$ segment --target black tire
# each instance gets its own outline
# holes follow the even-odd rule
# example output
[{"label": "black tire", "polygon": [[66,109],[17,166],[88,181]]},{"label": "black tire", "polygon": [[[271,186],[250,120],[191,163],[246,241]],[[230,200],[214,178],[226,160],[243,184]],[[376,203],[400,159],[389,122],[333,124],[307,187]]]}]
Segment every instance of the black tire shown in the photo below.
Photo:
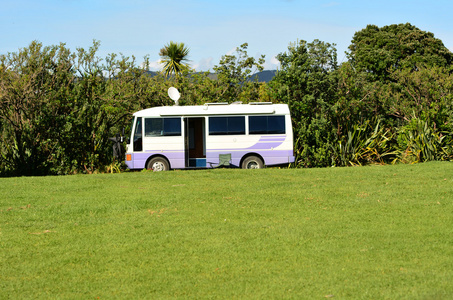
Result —
[{"label": "black tire", "polygon": [[262,169],[264,166],[262,159],[256,156],[249,156],[243,160],[241,167],[243,169]]},{"label": "black tire", "polygon": [[148,170],[152,170],[155,172],[163,171],[167,171],[170,169],[168,161],[164,158],[160,157],[155,157],[148,162],[147,167]]}]

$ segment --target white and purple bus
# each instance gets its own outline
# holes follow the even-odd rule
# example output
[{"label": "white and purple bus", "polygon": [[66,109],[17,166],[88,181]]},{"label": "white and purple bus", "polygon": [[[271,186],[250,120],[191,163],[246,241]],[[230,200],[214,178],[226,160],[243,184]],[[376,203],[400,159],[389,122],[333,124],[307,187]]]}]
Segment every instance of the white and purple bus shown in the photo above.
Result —
[{"label": "white and purple bus", "polygon": [[129,169],[151,169],[155,171],[174,169],[201,168],[213,168],[224,164],[234,167],[249,169],[286,164],[294,162],[293,137],[289,107],[285,104],[259,103],[241,104],[214,103],[196,106],[173,106],[155,107],[139,111],[133,114],[134,118],[129,141],[126,152],[126,163]]}]

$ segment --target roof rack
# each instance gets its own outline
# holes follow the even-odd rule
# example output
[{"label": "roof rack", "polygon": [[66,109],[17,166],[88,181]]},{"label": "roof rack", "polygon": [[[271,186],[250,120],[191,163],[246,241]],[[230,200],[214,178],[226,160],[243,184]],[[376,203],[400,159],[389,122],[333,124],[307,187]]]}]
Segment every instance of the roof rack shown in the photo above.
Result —
[{"label": "roof rack", "polygon": [[219,102],[215,103],[205,103],[204,105],[208,106],[223,105],[228,105],[228,103],[226,102]]},{"label": "roof rack", "polygon": [[252,105],[270,105],[273,103],[271,102],[252,102],[248,104]]}]

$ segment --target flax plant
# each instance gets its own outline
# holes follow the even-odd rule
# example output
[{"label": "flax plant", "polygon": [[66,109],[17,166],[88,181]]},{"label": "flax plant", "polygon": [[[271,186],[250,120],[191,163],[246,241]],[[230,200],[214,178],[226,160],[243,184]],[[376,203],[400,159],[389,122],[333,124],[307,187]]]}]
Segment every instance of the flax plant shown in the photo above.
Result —
[{"label": "flax plant", "polygon": [[352,130],[348,130],[347,139],[343,141],[339,141],[336,147],[334,147],[335,159],[336,164],[340,166],[354,166],[368,164],[383,164],[397,153],[392,149],[391,144],[394,137],[390,130],[385,128],[381,124],[379,120],[374,127],[367,121],[361,125],[354,125]]},{"label": "flax plant", "polygon": [[425,121],[418,118],[413,118],[409,124],[401,128],[398,135],[398,143],[399,147],[397,160],[406,163],[414,163],[439,160],[451,160],[453,156],[452,146],[448,139],[449,135],[443,135],[430,126],[428,121]]}]

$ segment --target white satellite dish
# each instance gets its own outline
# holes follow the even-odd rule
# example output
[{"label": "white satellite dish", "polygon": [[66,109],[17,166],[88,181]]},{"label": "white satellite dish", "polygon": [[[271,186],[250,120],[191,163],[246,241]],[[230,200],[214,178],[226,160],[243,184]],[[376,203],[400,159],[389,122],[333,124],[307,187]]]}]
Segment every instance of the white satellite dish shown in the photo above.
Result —
[{"label": "white satellite dish", "polygon": [[168,94],[171,99],[175,102],[175,105],[178,105],[178,101],[180,97],[180,94],[178,90],[174,87],[170,87],[168,90]]}]

